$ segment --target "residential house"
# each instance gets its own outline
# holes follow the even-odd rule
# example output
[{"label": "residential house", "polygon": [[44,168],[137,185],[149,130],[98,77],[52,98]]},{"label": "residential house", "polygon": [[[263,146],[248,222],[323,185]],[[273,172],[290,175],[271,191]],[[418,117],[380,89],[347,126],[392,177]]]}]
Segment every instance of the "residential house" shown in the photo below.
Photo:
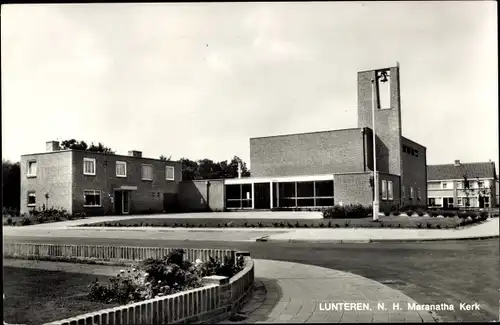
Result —
[{"label": "residential house", "polygon": [[432,165],[427,166],[427,177],[428,205],[433,206],[446,208],[455,207],[464,208],[469,207],[482,208],[497,207],[498,197],[498,177],[495,170],[494,162],[464,163],[456,160],[454,164]]},{"label": "residential house", "polygon": [[26,213],[30,210],[55,207],[64,209],[71,213],[84,212],[90,215],[142,213],[174,210],[176,206],[179,183],[182,179],[181,163],[172,161],[144,158],[140,151],[130,151],[128,156],[96,152],[73,150],[61,150],[57,141],[49,141],[46,152],[25,155],[21,156],[21,213]]}]

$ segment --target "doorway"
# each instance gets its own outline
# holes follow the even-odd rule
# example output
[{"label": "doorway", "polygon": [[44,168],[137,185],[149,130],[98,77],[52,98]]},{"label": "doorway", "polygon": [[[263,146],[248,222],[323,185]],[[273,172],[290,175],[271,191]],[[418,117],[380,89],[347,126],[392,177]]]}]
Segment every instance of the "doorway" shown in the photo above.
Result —
[{"label": "doorway", "polygon": [[122,190],[118,191],[118,190],[114,192],[115,212],[116,213],[121,215],[122,214],[129,214],[130,206],[130,192],[126,190]]},{"label": "doorway", "polygon": [[454,201],[452,197],[444,197],[443,200],[443,208],[445,209],[449,208],[453,208],[454,206]]},{"label": "doorway", "polygon": [[270,209],[270,183],[255,183],[254,186],[255,195],[254,202],[254,209]]}]

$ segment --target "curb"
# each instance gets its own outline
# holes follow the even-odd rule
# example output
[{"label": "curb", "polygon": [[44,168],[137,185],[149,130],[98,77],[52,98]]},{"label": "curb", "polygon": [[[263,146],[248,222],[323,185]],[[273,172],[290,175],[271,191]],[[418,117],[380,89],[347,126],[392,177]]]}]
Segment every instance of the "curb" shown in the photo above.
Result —
[{"label": "curb", "polygon": [[401,243],[410,242],[418,243],[421,242],[449,241],[485,240],[495,238],[499,238],[499,234],[493,236],[479,236],[475,237],[459,238],[440,238],[418,239],[378,239],[356,240],[319,240],[285,239],[272,239],[268,238],[268,236],[255,239],[255,242],[264,242],[287,243],[302,243],[325,244],[365,244],[372,243],[397,242],[403,242]]}]

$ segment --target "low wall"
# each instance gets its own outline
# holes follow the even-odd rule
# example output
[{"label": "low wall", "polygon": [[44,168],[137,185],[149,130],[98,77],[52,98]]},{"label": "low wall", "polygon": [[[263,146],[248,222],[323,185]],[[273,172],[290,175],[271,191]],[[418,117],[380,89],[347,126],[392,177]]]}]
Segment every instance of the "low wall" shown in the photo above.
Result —
[{"label": "low wall", "polygon": [[[150,247],[112,246],[90,245],[71,245],[49,244],[25,243],[4,243],[3,248],[3,256],[12,258],[21,257],[27,258],[34,257],[58,259],[73,259],[85,261],[109,261],[119,263],[135,262],[149,258],[162,258],[177,248]],[[235,250],[223,249],[199,249],[189,248],[185,250],[184,259],[194,262],[197,258],[205,262],[210,257],[218,258],[222,260],[225,256],[229,255],[234,258],[235,256]]]},{"label": "low wall", "polygon": [[230,279],[220,276],[206,277],[202,279],[207,283],[204,287],[186,291],[163,297],[159,297],[140,302],[86,314],[63,320],[50,323],[50,325],[97,324],[103,325],[112,324],[168,324],[191,323],[215,323],[228,318],[240,308],[243,300],[252,287],[254,276],[254,262],[246,253],[244,269]]}]

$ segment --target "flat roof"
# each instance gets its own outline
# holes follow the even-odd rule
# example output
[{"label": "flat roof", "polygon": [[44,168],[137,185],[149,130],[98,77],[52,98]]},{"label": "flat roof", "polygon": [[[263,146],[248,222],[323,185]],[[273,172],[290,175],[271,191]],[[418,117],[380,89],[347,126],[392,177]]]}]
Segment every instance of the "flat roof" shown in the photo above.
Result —
[{"label": "flat roof", "polygon": [[92,154],[109,156],[118,157],[123,157],[139,159],[146,160],[162,161],[172,163],[181,163],[180,161],[164,160],[153,158],[142,157],[138,157],[127,155],[115,154],[99,152],[82,150],[68,149],[62,149],[64,150],[60,150],[44,152],[39,153],[25,154],[21,155],[21,157],[37,155],[54,154],[64,152],[75,152],[88,153]]},{"label": "flat roof", "polygon": [[350,128],[333,130],[316,131],[312,132],[295,133],[287,134],[275,135],[269,136],[255,137],[251,137],[250,140],[255,139],[269,138],[276,137],[294,136],[297,135],[305,135],[321,133],[341,132],[342,131],[357,130],[366,129],[366,127],[358,127],[354,128]]}]

